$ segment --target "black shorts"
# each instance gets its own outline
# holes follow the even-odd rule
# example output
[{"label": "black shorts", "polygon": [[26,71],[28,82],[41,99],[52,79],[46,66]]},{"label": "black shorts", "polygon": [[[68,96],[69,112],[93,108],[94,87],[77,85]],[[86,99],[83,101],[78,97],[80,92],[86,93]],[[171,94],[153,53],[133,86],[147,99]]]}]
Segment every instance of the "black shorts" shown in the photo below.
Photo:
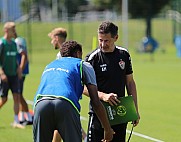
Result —
[{"label": "black shorts", "polygon": [[[87,136],[87,142],[100,142],[104,137],[104,129],[103,129],[101,124],[98,118],[95,114],[91,113],[89,115],[89,122]],[[115,133],[113,136],[113,140],[110,142],[125,142],[126,134],[127,123],[123,123],[125,124],[122,124],[111,126]]]},{"label": "black shorts", "polygon": [[1,97],[7,97],[8,95],[8,94],[9,88],[13,94],[19,94],[20,92],[19,85],[19,81],[18,76],[7,76],[8,82],[3,82],[2,80],[2,94],[0,94]]},{"label": "black shorts", "polygon": [[76,109],[74,108],[72,104],[64,99],[43,99],[45,100],[41,100],[36,104],[34,114],[33,126],[34,142],[51,142],[53,138],[53,134],[54,130],[58,130],[64,142],[82,142],[81,125],[80,120],[80,116]]},{"label": "black shorts", "polygon": [[24,86],[25,76],[23,76],[19,81],[20,92],[21,96],[23,94],[23,90]]}]

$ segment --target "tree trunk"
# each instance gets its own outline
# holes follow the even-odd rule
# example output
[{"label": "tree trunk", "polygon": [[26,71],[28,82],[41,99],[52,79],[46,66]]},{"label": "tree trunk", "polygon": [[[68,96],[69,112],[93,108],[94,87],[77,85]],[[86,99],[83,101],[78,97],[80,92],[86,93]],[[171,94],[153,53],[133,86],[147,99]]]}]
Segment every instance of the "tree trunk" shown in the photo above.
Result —
[{"label": "tree trunk", "polygon": [[146,18],[146,37],[151,37],[151,36],[152,32],[151,34],[152,29],[151,20],[152,20],[151,16],[147,15],[149,16]]},{"label": "tree trunk", "polygon": [[147,10],[146,23],[146,37],[151,37],[152,35],[152,23],[151,22],[153,14],[154,4],[153,0],[149,0],[147,1],[149,5],[149,7],[147,7],[148,12]]}]

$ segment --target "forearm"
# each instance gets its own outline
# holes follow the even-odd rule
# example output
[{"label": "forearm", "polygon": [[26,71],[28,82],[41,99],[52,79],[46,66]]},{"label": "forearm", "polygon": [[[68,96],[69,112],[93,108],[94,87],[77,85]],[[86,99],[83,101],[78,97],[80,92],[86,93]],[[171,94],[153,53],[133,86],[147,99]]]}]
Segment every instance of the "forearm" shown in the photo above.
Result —
[{"label": "forearm", "polygon": [[5,74],[1,66],[0,69],[0,75]]},{"label": "forearm", "polygon": [[128,95],[132,95],[133,97],[133,99],[138,113],[138,107],[137,94],[136,85],[134,81],[134,80],[128,84],[127,87],[127,91]]},{"label": "forearm", "polygon": [[97,101],[96,103],[92,103],[92,104],[94,111],[99,119],[102,125],[102,126],[105,130],[106,131],[110,130],[110,126],[107,116],[105,109],[101,102],[98,103]]},{"label": "forearm", "polygon": [[25,53],[21,55],[21,61],[19,66],[22,71],[24,69],[27,62],[27,57]]},{"label": "forearm", "polygon": [[[87,88],[88,87],[84,86],[83,94],[88,97],[89,97],[89,93]],[[105,100],[103,98],[105,93],[98,91],[98,96],[100,100]]]},{"label": "forearm", "polygon": [[[100,100],[104,100],[104,95],[105,93],[98,91],[98,96]],[[88,87],[84,86],[83,94],[88,97],[89,97],[89,93],[87,88]]]},{"label": "forearm", "polygon": [[1,66],[0,68],[0,79],[3,81],[7,81],[7,77],[3,69],[2,68]]},{"label": "forearm", "polygon": [[[107,102],[111,105],[113,106],[114,105],[118,105],[116,104],[120,102],[117,97],[117,94],[111,93],[109,93],[109,94],[98,91],[97,94],[98,92],[98,96],[99,100],[101,100],[105,102]],[[84,89],[83,94],[88,97],[89,97],[89,93],[86,87],[84,87]]]},{"label": "forearm", "polygon": [[104,97],[105,93],[98,91],[98,96],[100,100],[104,100]]},{"label": "forearm", "polygon": [[101,123],[104,129],[107,130],[111,128],[108,120],[106,112],[104,107],[100,101],[98,97],[97,91],[97,87],[94,85],[87,85],[87,87],[91,101],[92,105],[93,108]]},{"label": "forearm", "polygon": [[100,101],[98,97],[97,90],[97,86],[89,84],[86,85],[88,90],[90,99],[91,99],[92,105],[93,108],[95,112],[101,123],[103,128],[104,128],[104,138],[103,140],[107,141],[111,141],[113,137],[114,132],[111,127],[108,120],[105,108],[104,107]]},{"label": "forearm", "polygon": [[88,87],[84,86],[83,94],[88,97],[89,97],[89,93],[87,88]]}]

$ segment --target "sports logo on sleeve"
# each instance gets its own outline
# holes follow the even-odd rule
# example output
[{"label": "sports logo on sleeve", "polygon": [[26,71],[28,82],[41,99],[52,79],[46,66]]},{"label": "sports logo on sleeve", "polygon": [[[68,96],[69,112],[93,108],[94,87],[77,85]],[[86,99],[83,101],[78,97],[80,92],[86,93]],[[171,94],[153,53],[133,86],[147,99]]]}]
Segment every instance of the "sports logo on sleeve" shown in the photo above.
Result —
[{"label": "sports logo on sleeve", "polygon": [[125,62],[121,59],[120,58],[119,65],[121,69],[125,69]]}]

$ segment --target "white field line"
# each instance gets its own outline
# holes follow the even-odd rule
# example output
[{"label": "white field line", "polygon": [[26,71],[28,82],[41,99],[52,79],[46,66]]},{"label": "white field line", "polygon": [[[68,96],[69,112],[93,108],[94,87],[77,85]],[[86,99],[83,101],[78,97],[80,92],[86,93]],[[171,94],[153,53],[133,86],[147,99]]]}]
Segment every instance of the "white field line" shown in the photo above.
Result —
[{"label": "white field line", "polygon": [[[157,138],[153,138],[149,136],[135,132],[132,132],[132,134],[146,139],[156,142],[164,142],[164,141],[156,139]],[[127,130],[127,133],[131,133],[131,131],[129,130]]]},{"label": "white field line", "polygon": [[[132,132],[132,134],[143,138],[146,139],[156,142],[163,142],[165,141],[159,140],[157,139],[143,134],[135,132]],[[26,101],[29,105],[33,105],[33,101],[27,100]],[[80,119],[86,121],[87,121],[89,120],[85,117],[81,116]],[[129,133],[132,131],[128,130],[125,132]],[[11,96],[10,98],[12,98]]]}]

